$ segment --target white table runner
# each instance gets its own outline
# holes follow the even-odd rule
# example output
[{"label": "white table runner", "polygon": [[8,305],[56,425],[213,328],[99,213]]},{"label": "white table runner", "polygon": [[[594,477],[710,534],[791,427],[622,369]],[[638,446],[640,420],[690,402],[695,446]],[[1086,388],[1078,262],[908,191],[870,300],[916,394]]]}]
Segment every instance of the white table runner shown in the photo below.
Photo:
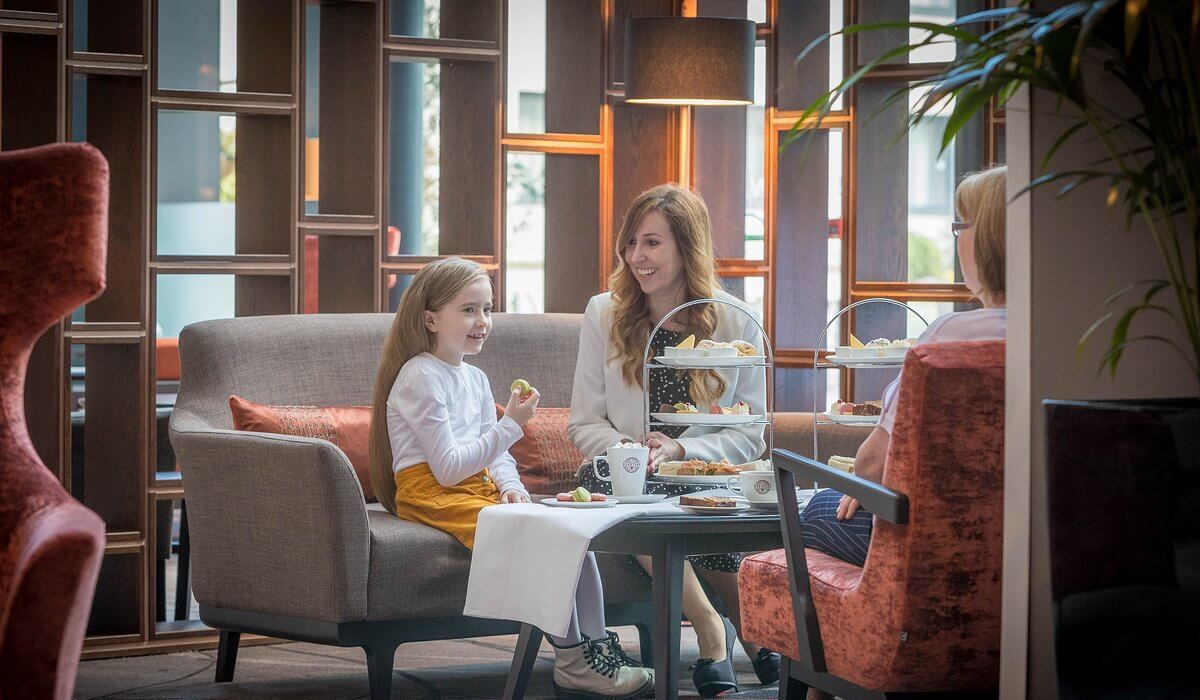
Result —
[{"label": "white table runner", "polygon": [[593,538],[619,522],[646,512],[679,512],[670,501],[653,504],[620,504],[612,508],[576,509],[549,507],[539,503],[498,505],[485,508],[480,512],[472,557],[464,614],[477,617],[514,620],[531,624],[552,635],[563,637],[568,630],[583,559]]}]

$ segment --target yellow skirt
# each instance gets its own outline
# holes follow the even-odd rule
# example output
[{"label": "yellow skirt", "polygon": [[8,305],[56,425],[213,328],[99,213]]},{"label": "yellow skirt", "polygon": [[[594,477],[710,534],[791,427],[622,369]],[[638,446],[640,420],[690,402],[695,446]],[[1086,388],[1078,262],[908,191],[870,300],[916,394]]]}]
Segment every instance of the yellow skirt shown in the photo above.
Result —
[{"label": "yellow skirt", "polygon": [[486,468],[451,487],[441,486],[425,462],[395,472],[396,493],[395,497],[396,513],[399,517],[444,531],[453,536],[470,550],[473,546],[479,512],[482,508],[500,503],[500,495]]}]

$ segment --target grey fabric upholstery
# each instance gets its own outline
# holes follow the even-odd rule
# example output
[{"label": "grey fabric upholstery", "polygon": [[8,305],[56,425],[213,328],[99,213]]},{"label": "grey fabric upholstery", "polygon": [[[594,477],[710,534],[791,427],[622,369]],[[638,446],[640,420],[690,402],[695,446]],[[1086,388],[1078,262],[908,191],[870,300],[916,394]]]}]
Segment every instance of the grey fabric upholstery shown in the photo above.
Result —
[{"label": "grey fabric upholstery", "polygon": [[[320,314],[212,320],[185,327],[180,340],[182,377],[170,435],[182,470],[191,532],[195,596],[202,605],[330,622],[424,618],[460,615],[465,597],[470,553],[446,533],[389,516],[377,507],[365,507],[356,475],[342,451],[324,440],[233,431],[228,396],[234,393],[260,403],[303,405],[369,405],[380,352],[393,318],[388,314]],[[498,401],[503,403],[512,379],[527,378],[542,394],[542,406],[569,407],[581,316],[569,314],[524,315],[496,314],[494,334],[473,362],[488,374]],[[650,581],[627,557],[600,557],[607,603],[647,601]],[[811,453],[812,415],[777,414],[776,445]],[[821,434],[836,454],[852,454],[869,430],[833,426]]]}]

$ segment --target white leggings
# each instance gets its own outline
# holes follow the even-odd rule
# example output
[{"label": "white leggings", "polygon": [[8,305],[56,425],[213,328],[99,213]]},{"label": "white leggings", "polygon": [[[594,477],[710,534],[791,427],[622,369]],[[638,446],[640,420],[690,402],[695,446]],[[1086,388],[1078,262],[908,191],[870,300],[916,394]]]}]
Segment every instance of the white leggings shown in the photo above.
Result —
[{"label": "white leggings", "polygon": [[576,644],[582,641],[584,635],[592,639],[603,639],[606,634],[602,586],[595,555],[591,552],[587,552],[582,564],[580,577],[575,596],[575,603],[571,621],[565,637],[548,636],[558,647]]}]

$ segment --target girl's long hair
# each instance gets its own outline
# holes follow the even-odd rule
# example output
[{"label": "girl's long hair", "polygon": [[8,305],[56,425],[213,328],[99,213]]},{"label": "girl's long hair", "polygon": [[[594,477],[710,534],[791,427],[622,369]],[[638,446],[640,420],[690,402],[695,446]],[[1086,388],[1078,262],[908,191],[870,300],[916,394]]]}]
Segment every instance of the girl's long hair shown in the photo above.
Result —
[{"label": "girl's long hair", "polygon": [[[610,359],[619,359],[625,381],[630,385],[641,386],[645,346],[653,325],[649,315],[646,297],[625,259],[625,252],[637,228],[647,213],[657,211],[667,220],[683,263],[684,301],[714,297],[720,286],[715,270],[711,222],[706,204],[699,194],[671,182],[647,190],[638,196],[628,208],[616,241],[617,264],[608,281],[614,303],[610,340],[615,351]],[[719,399],[727,387],[726,380],[712,370],[689,370],[691,381],[690,395],[696,404],[708,404]],[[719,312],[715,303],[693,306],[681,313],[686,333],[695,335],[698,340],[710,338],[718,323]]]},{"label": "girl's long hair", "polygon": [[436,335],[426,328],[424,316],[426,311],[437,312],[478,279],[490,280],[486,271],[476,263],[452,256],[429,264],[419,271],[403,294],[385,343],[373,390],[373,412],[370,431],[369,451],[371,480],[375,495],[389,512],[395,513],[395,485],[392,453],[387,422],[387,401],[393,385],[403,365],[416,355],[435,350]]}]

